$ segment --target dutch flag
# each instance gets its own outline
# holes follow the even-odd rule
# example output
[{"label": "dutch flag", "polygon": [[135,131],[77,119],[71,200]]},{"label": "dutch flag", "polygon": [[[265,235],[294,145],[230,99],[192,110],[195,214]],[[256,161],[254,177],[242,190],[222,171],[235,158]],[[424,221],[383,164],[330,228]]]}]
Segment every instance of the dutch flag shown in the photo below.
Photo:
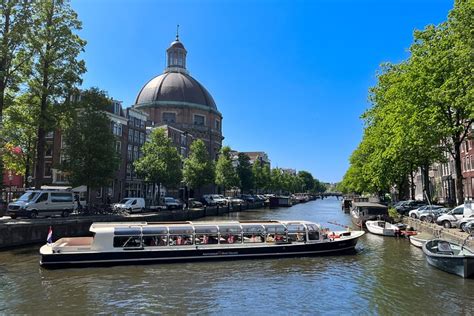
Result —
[{"label": "dutch flag", "polygon": [[47,242],[48,244],[52,244],[52,228],[50,225],[47,237]]}]

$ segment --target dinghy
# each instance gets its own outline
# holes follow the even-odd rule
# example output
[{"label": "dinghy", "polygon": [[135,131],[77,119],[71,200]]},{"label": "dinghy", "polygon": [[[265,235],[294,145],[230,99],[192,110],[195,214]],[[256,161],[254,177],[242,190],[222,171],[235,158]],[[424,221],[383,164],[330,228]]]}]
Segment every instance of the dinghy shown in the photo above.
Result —
[{"label": "dinghy", "polygon": [[370,232],[374,234],[386,236],[397,236],[400,234],[400,230],[397,226],[382,220],[376,220],[372,221],[366,221],[365,223],[368,230]]}]

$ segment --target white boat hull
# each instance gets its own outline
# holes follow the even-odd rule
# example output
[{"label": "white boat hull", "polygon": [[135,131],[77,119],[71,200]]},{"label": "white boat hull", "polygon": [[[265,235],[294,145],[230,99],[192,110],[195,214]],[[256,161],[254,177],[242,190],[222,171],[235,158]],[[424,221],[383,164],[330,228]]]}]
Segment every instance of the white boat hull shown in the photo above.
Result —
[{"label": "white boat hull", "polygon": [[383,221],[366,221],[366,225],[367,229],[370,233],[385,236],[398,236],[399,232],[399,228],[387,222]]}]

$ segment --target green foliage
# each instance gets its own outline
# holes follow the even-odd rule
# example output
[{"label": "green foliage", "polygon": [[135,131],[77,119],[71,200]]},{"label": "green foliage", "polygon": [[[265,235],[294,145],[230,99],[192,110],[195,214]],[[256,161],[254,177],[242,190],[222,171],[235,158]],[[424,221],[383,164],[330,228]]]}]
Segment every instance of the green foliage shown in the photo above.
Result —
[{"label": "green foliage", "polygon": [[0,131],[0,139],[4,140],[5,146],[17,147],[21,149],[22,155],[5,153],[2,156],[3,163],[7,169],[15,171],[17,174],[26,175],[30,175],[31,166],[35,153],[36,133],[38,122],[38,106],[39,102],[38,98],[34,97],[29,94],[24,94],[14,98],[12,105],[5,110],[4,122],[3,127]]},{"label": "green foliage", "polygon": [[322,193],[326,192],[327,188],[327,186],[323,183],[318,180],[319,179],[314,179],[314,183],[313,187],[312,192],[317,193]]},{"label": "green foliage", "polygon": [[157,184],[161,183],[168,188],[175,188],[180,184],[183,175],[181,170],[182,160],[176,148],[172,145],[171,141],[166,135],[164,130],[160,128],[156,128],[151,133],[142,148],[143,156],[134,162],[135,171],[145,179],[145,181]]},{"label": "green foliage", "polygon": [[254,180],[255,187],[257,192],[260,190],[261,191],[266,191],[270,190],[271,186],[271,173],[270,168],[268,164],[263,164],[258,162],[254,162],[252,166],[252,172]]},{"label": "green foliage", "polygon": [[81,93],[81,101],[73,105],[76,107],[76,114],[70,125],[64,130],[64,138],[65,144],[64,153],[65,161],[60,167],[67,174],[71,184],[75,186],[82,185],[86,185],[90,188],[98,188],[104,186],[108,186],[119,166],[119,156],[115,149],[116,139],[111,130],[110,125],[110,121],[105,112],[106,109],[111,103],[104,92],[96,88],[92,88]]},{"label": "green foliage", "polygon": [[57,126],[49,126],[48,121],[52,117],[50,109],[53,105],[62,103],[75,86],[81,83],[81,75],[86,71],[84,61],[77,58],[83,50],[85,43],[75,32],[81,29],[81,22],[77,19],[77,15],[72,9],[69,2],[64,0],[43,0],[32,2],[34,16],[33,14],[32,32],[35,36],[31,36],[29,43],[33,54],[31,76],[28,85],[30,93],[40,99],[39,122],[38,126],[37,139],[36,174],[35,185],[38,189],[42,184],[44,172],[45,135],[48,129],[53,129]]},{"label": "green foliage", "polygon": [[[474,116],[473,93],[472,25],[473,7],[463,0],[458,0],[450,14],[448,21],[437,26],[428,26],[422,31],[415,32],[415,40],[410,49],[411,55],[409,59],[397,65],[389,64],[382,65],[377,84],[370,91],[371,108],[364,113],[365,128],[362,141],[350,157],[350,166],[341,184],[343,192],[363,192],[378,193],[387,192],[393,185],[401,190],[409,176],[420,167],[430,166],[433,162],[444,162],[443,152],[447,149],[457,161],[459,157],[459,147],[473,121]],[[460,163],[456,163],[458,183],[458,199],[462,194],[462,178]]]},{"label": "green foliage", "polygon": [[32,54],[28,41],[31,36],[32,15],[31,8],[32,4],[28,1],[16,0],[4,0],[0,2],[0,126],[2,121],[3,110],[12,103],[20,84],[24,83],[25,79],[29,72]]},{"label": "green foliage", "polygon": [[213,161],[209,157],[207,149],[203,141],[198,139],[191,144],[190,149],[190,155],[184,160],[184,164],[183,169],[184,180],[188,186],[195,189],[199,189],[205,185],[213,183],[215,178],[215,169]]},{"label": "green foliage", "polygon": [[243,153],[239,153],[238,156],[238,164],[236,170],[240,180],[241,190],[243,192],[247,192],[252,189],[254,188],[254,179],[252,171],[252,166],[250,163],[250,159],[247,155]]},{"label": "green foliage", "polygon": [[388,213],[391,218],[395,221],[397,222],[399,221],[401,216],[400,215],[395,208],[391,207],[388,209]]},{"label": "green foliage", "polygon": [[302,180],[304,184],[303,187],[303,191],[305,192],[309,192],[313,189],[315,182],[313,177],[311,173],[306,171],[299,171],[297,175]]},{"label": "green foliage", "polygon": [[227,188],[239,187],[240,181],[235,169],[234,169],[230,155],[230,147],[226,146],[221,149],[219,157],[216,164],[216,177],[215,181],[217,185],[224,187],[224,191]]}]

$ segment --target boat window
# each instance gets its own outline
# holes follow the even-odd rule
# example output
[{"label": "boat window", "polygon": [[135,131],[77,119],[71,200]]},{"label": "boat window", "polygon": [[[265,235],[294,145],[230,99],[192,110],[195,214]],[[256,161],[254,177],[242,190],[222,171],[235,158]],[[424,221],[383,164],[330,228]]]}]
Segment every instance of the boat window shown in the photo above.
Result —
[{"label": "boat window", "polygon": [[126,235],[130,236],[135,235],[140,235],[141,233],[140,228],[138,227],[115,227],[114,231],[114,235],[118,235],[116,236],[122,235]]},{"label": "boat window", "polygon": [[388,212],[386,208],[374,207],[370,207],[368,208],[364,208],[363,211],[365,215],[383,215],[388,213],[386,212]]},{"label": "boat window", "polygon": [[230,225],[224,226],[220,225],[219,228],[220,236],[219,240],[221,244],[227,244],[242,243],[242,228],[238,225]]},{"label": "boat window", "polygon": [[286,228],[284,225],[278,224],[273,224],[271,225],[265,225],[264,224],[267,235],[266,233],[266,242],[273,243],[287,242],[287,235]]},{"label": "boat window", "polygon": [[288,226],[287,224],[288,236],[288,240],[294,242],[304,242],[306,239],[306,230],[304,225],[300,224],[289,224]]},{"label": "boat window", "polygon": [[319,240],[319,230],[317,226],[315,225],[310,225],[312,224],[308,225],[307,224],[308,234],[308,239],[311,240]]},{"label": "boat window", "polygon": [[197,245],[202,244],[217,244],[218,242],[218,236],[217,232],[213,234],[196,234],[195,237],[195,242]]},{"label": "boat window", "polygon": [[138,235],[134,235],[136,236],[115,236],[114,239],[114,247],[119,248],[141,248],[142,246],[142,241],[140,236]]},{"label": "boat window", "polygon": [[146,247],[162,246],[166,246],[168,243],[168,236],[166,235],[145,235],[147,236],[143,236],[143,245]]},{"label": "boat window", "polygon": [[167,234],[168,232],[168,230],[166,226],[153,226],[149,227],[143,227],[142,230],[142,234],[145,235],[160,235]]},{"label": "boat window", "polygon": [[181,234],[177,235],[170,235],[169,238],[169,245],[174,246],[179,246],[192,245],[193,243],[193,235],[189,234]]},{"label": "boat window", "polygon": [[195,233],[198,234],[217,234],[218,232],[217,226],[195,226]]},{"label": "boat window", "polygon": [[169,227],[169,234],[172,235],[181,235],[185,234],[190,235],[194,233],[193,227],[191,226],[176,226],[172,227]]},{"label": "boat window", "polygon": [[264,242],[265,238],[265,231],[263,226],[261,225],[242,225],[243,231],[243,242],[246,243],[260,243]]}]

